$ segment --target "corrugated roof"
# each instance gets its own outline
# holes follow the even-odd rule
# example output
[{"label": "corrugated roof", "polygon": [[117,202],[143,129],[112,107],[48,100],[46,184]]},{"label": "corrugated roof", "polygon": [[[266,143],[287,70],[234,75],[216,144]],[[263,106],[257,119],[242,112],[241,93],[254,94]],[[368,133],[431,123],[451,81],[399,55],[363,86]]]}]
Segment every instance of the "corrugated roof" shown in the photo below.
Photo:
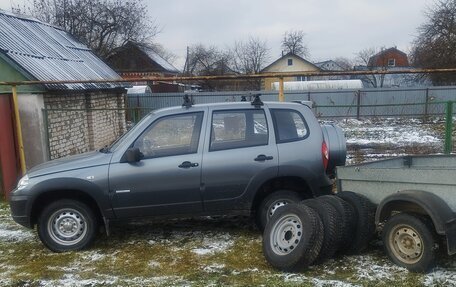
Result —
[{"label": "corrugated roof", "polygon": [[[15,63],[36,80],[49,81],[67,80],[71,81],[84,80],[109,80],[120,79],[120,76],[95,55],[89,48],[75,39],[68,33],[58,28],[40,21],[36,19],[12,14],[0,10],[0,54]],[[53,90],[70,89],[68,90],[105,89],[123,87],[123,84],[113,83],[95,83],[93,84],[68,84],[46,85],[47,88]]]},{"label": "corrugated roof", "polygon": [[143,45],[138,44],[137,46],[152,60],[162,67],[164,69],[170,72],[177,73],[179,73],[179,70],[155,52],[153,48]]}]

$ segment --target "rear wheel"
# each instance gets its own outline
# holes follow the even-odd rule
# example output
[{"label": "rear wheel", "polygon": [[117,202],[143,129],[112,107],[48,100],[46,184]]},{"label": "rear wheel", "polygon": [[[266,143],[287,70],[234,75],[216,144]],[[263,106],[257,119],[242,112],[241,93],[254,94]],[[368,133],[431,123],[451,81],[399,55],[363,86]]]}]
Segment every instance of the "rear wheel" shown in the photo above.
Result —
[{"label": "rear wheel", "polygon": [[98,222],[91,208],[79,201],[66,199],[53,202],[45,207],[38,220],[38,234],[40,239],[46,247],[55,252],[60,252],[78,250],[88,247],[94,240],[98,226]]},{"label": "rear wheel", "polygon": [[267,224],[263,236],[263,253],[269,263],[276,268],[286,271],[296,271],[301,270],[309,266],[317,257],[321,249],[323,238],[323,224],[317,213],[312,209],[302,204],[288,204],[276,212]]},{"label": "rear wheel", "polygon": [[279,190],[272,193],[265,198],[263,200],[260,204],[257,210],[256,215],[256,222],[260,230],[264,230],[266,225],[269,220],[279,208],[285,205],[292,203],[298,203],[303,199],[301,195],[293,191],[287,190]]},{"label": "rear wheel", "polygon": [[390,218],[386,223],[383,230],[383,241],[387,253],[391,260],[398,265],[404,267],[413,272],[425,272],[435,265],[436,241],[431,227],[425,220],[409,214],[401,213]]}]

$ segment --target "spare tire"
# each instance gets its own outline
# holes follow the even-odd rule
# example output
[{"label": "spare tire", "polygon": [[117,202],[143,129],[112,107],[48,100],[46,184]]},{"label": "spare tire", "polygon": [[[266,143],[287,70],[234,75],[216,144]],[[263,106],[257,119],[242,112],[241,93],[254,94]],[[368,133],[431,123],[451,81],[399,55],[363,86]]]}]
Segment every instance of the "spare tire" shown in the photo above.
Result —
[{"label": "spare tire", "polygon": [[319,201],[315,199],[309,199],[302,201],[303,204],[313,209],[320,217],[323,223],[324,235],[321,249],[319,254],[314,263],[321,263],[330,258],[334,256],[338,249],[342,239],[342,233],[343,231],[341,225],[337,222],[338,218],[338,213],[335,207],[323,200]]},{"label": "spare tire", "polygon": [[354,234],[351,244],[348,248],[344,250],[344,253],[349,254],[357,254],[367,249],[369,243],[374,237],[376,228],[375,223],[375,216],[376,206],[368,199],[362,195],[353,192],[347,191],[343,191],[336,194],[341,198],[348,203],[354,208],[356,221],[356,225]]},{"label": "spare tire", "polygon": [[298,271],[304,269],[314,262],[320,251],[323,240],[323,225],[321,220],[317,213],[312,209],[302,204],[293,204],[285,205],[276,211],[266,225],[263,235],[263,252],[266,259],[272,266],[280,270],[287,271]]},{"label": "spare tire", "polygon": [[330,204],[337,210],[340,227],[342,231],[341,234],[341,239],[339,247],[339,250],[344,250],[350,247],[356,225],[354,208],[349,204],[340,198],[334,195],[326,195],[316,198],[320,201],[324,201]]},{"label": "spare tire", "polygon": [[327,169],[328,174],[333,175],[335,174],[335,166],[341,166],[345,165],[346,161],[346,142],[343,130],[339,126],[332,124],[326,124],[321,126],[325,142],[328,148],[329,152],[329,161]]}]

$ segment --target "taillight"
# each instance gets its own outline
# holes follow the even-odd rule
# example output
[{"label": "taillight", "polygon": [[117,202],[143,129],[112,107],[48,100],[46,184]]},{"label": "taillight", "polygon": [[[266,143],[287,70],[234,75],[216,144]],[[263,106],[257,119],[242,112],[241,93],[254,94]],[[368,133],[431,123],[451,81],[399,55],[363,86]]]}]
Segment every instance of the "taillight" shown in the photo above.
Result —
[{"label": "taillight", "polygon": [[326,170],[328,166],[329,160],[329,151],[326,142],[323,141],[322,146],[322,157],[324,169]]}]

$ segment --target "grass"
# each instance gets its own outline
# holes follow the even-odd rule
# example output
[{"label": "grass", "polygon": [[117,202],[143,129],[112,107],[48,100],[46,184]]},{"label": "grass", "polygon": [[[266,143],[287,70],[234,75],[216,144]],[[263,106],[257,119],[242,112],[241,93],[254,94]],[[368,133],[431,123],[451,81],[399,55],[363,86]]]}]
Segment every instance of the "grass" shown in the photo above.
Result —
[{"label": "grass", "polygon": [[369,251],[362,255],[354,256],[343,256],[299,273],[282,273],[271,268],[262,255],[261,233],[245,218],[227,218],[158,222],[135,222],[114,224],[110,238],[101,234],[89,250],[57,254],[49,251],[40,243],[34,231],[28,230],[14,223],[10,218],[7,203],[0,202],[0,286],[157,286],[335,286],[422,286],[426,283],[445,286],[449,283],[456,283],[456,267],[449,258],[444,259],[435,275],[425,275],[409,273],[404,269],[395,266],[386,257],[378,245],[373,245]]}]

